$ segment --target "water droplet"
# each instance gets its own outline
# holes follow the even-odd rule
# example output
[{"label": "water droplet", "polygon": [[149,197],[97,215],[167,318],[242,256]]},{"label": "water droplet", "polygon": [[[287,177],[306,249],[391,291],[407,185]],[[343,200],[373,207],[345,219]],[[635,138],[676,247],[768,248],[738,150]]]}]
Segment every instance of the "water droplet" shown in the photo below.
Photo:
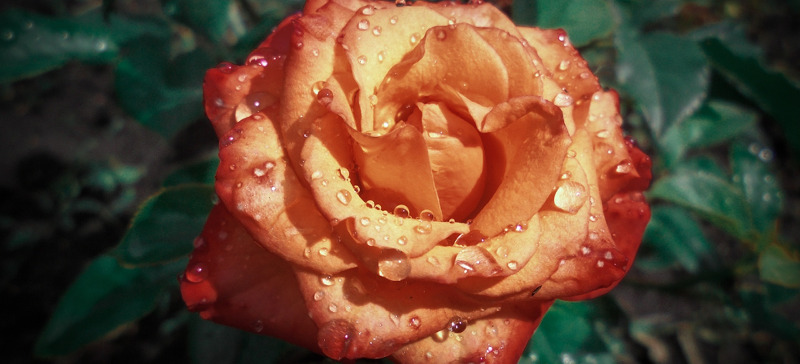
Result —
[{"label": "water droplet", "polygon": [[411,45],[415,45],[421,38],[422,37],[418,34],[420,33],[414,33],[410,36],[409,40]]},{"label": "water droplet", "polygon": [[299,42],[294,43],[294,48],[299,50],[303,48],[304,44],[302,41],[297,41]]},{"label": "water droplet", "polygon": [[333,92],[326,88],[322,88],[317,94],[317,100],[320,104],[325,105],[326,105],[330,104],[333,100]]},{"label": "water droplet", "polygon": [[397,239],[397,243],[400,245],[406,245],[408,242],[408,240],[406,236],[402,236]]},{"label": "water droplet", "polygon": [[565,171],[560,177],[561,180],[566,180],[571,178],[571,172],[569,171]]},{"label": "water droplet", "polygon": [[600,260],[598,260],[597,263],[597,267],[600,268],[604,267],[605,263],[604,261]]},{"label": "water droplet", "polygon": [[379,51],[377,55],[378,62],[381,63],[383,62],[385,57],[385,52],[383,51]]},{"label": "water droplet", "polygon": [[316,291],[313,296],[313,300],[315,301],[319,301],[323,299],[325,295],[326,294],[322,291]]},{"label": "water droplet", "polygon": [[614,172],[618,174],[627,174],[632,172],[633,170],[633,165],[631,160],[626,159],[621,162],[615,167]]},{"label": "water droplet", "polygon": [[499,256],[504,258],[508,256],[508,250],[505,246],[501,246],[496,249],[496,254]]},{"label": "water droplet", "polygon": [[399,281],[407,278],[411,270],[411,266],[404,253],[394,249],[384,249],[381,253],[378,260],[378,274],[383,277],[393,281]]},{"label": "water droplet", "polygon": [[402,218],[407,218],[410,216],[410,212],[408,207],[404,205],[400,204],[402,205],[398,205],[395,207],[393,212],[395,216]]},{"label": "water droplet", "polygon": [[419,329],[421,325],[421,321],[419,317],[417,316],[412,316],[409,320],[409,327],[410,327],[415,330]]},{"label": "water droplet", "polygon": [[263,321],[259,320],[255,320],[255,321],[253,324],[253,330],[257,333],[261,333],[259,332],[263,331],[264,327]]},{"label": "water droplet", "polygon": [[606,251],[604,254],[604,259],[608,260],[612,260],[613,258],[613,253],[610,251]]},{"label": "water droplet", "polygon": [[571,181],[563,181],[555,192],[554,201],[555,206],[563,211],[570,213],[575,213],[582,207],[588,197],[584,186],[577,182]]},{"label": "water droplet", "polygon": [[338,307],[335,303],[331,303],[328,307],[328,310],[333,313],[336,313],[338,311]]},{"label": "water droplet", "polygon": [[336,197],[338,201],[344,205],[348,205],[352,198],[350,193],[346,190],[341,190],[336,193]]},{"label": "water droplet", "polygon": [[95,47],[98,52],[102,52],[106,50],[108,46],[108,43],[104,40],[98,40],[95,45]]},{"label": "water droplet", "polygon": [[436,220],[436,218],[433,212],[429,210],[425,209],[420,212],[420,214],[419,219],[423,221],[432,221]]},{"label": "water droplet", "polygon": [[359,55],[361,56],[357,57],[357,62],[362,65],[365,65],[367,62],[367,57],[363,55]]},{"label": "water droplet", "polygon": [[591,222],[596,222],[598,219],[596,215],[591,215],[590,214],[589,219]]},{"label": "water droplet", "polygon": [[368,226],[370,223],[370,219],[367,217],[362,217],[359,221],[362,226]]},{"label": "water droplet", "polygon": [[192,283],[198,283],[204,281],[208,276],[208,272],[207,268],[205,264],[201,262],[192,262],[187,268],[185,272],[185,276],[186,280]]},{"label": "water droplet", "polygon": [[321,171],[317,170],[318,171],[314,171],[311,175],[311,179],[313,180],[316,180],[321,178],[323,177],[323,173]]},{"label": "water droplet", "polygon": [[421,221],[419,222],[421,223],[414,227],[414,231],[417,233],[422,234],[427,234],[431,233],[432,229],[432,225],[430,221]]},{"label": "water droplet", "polygon": [[395,4],[397,7],[401,7],[406,5],[406,0],[395,0]]},{"label": "water droplet", "polygon": [[559,65],[558,68],[559,70],[564,71],[568,69],[570,65],[570,61],[568,60],[562,60]]},{"label": "water droplet", "polygon": [[397,16],[392,16],[390,19],[390,23],[394,25],[395,23],[396,25],[398,20]]},{"label": "water droplet", "polygon": [[576,157],[576,152],[574,150],[570,149],[567,153],[567,157],[572,158]]},{"label": "water droplet", "polygon": [[447,37],[447,31],[444,29],[440,29],[442,28],[435,30],[436,38],[441,41],[442,41],[446,39]]},{"label": "water droplet", "polygon": [[459,316],[455,316],[450,319],[450,320],[447,325],[447,329],[451,332],[457,333],[461,333],[465,331],[467,326],[467,322],[460,317]]},{"label": "water droplet", "polygon": [[357,28],[360,30],[364,31],[370,28],[370,22],[366,19],[361,19],[357,24]]},{"label": "water droplet", "polygon": [[10,41],[14,39],[15,35],[13,31],[9,30],[5,30],[2,34],[2,39],[5,41]]},{"label": "water droplet", "polygon": [[572,96],[569,95],[565,93],[559,93],[555,98],[553,102],[556,106],[561,107],[567,107],[572,105],[574,100],[573,100]]},{"label": "water droplet", "polygon": [[596,137],[606,139],[604,138],[608,138],[610,136],[610,132],[607,130],[602,130],[595,133]]},{"label": "water droplet", "polygon": [[766,162],[770,162],[773,158],[773,153],[771,149],[767,148],[762,148],[758,153],[758,157],[761,161]]},{"label": "water droplet", "polygon": [[321,256],[327,256],[329,253],[329,249],[327,248],[321,248],[320,250],[319,248],[318,254]]},{"label": "water droplet", "polygon": [[228,74],[232,72],[234,68],[233,64],[229,62],[222,62],[217,65],[217,69],[223,73],[224,73]]},{"label": "water droplet", "polygon": [[518,266],[518,264],[517,262],[512,260],[507,263],[507,267],[512,270],[517,270]]},{"label": "water droplet", "polygon": [[334,280],[332,276],[328,275],[325,275],[320,278],[321,283],[326,286],[330,286],[334,284]]}]

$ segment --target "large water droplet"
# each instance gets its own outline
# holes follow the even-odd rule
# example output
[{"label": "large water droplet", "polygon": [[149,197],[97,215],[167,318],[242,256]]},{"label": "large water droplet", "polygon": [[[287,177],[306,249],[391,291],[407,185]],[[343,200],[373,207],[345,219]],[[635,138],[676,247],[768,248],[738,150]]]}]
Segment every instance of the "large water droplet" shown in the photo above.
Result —
[{"label": "large water droplet", "polygon": [[572,97],[569,94],[565,93],[559,93],[555,98],[553,102],[556,106],[561,107],[567,107],[572,105],[574,101]]},{"label": "large water droplet", "polygon": [[402,205],[397,205],[394,209],[394,215],[401,218],[407,218],[410,216],[410,212],[408,207],[404,205],[400,204]]},{"label": "large water droplet", "polygon": [[318,92],[316,96],[317,100],[321,105],[325,105],[326,106],[332,102],[333,100],[333,93],[330,89],[324,88]]},{"label": "large water droplet", "polygon": [[364,31],[369,29],[370,25],[370,22],[366,19],[361,19],[357,24],[357,29]]},{"label": "large water droplet", "polygon": [[447,329],[451,332],[458,333],[464,332],[466,330],[467,324],[466,320],[465,320],[458,316],[453,316],[450,320],[447,325]]},{"label": "large water droplet", "polygon": [[417,316],[412,316],[409,320],[409,327],[410,327],[415,330],[419,329],[421,325],[421,319]]},{"label": "large water droplet", "polygon": [[571,213],[576,213],[583,205],[588,197],[584,186],[577,182],[566,180],[568,181],[562,181],[555,193],[554,198],[554,202],[555,206],[563,211]]},{"label": "large water droplet", "polygon": [[352,198],[350,193],[346,190],[341,190],[336,193],[336,197],[338,201],[344,205],[348,205]]},{"label": "large water droplet", "polygon": [[405,254],[397,250],[391,249],[384,249],[381,253],[378,260],[378,274],[383,277],[393,281],[399,281],[407,278],[411,270],[411,266]]},{"label": "large water droplet", "polygon": [[204,281],[208,276],[208,272],[207,268],[205,264],[201,262],[194,262],[188,266],[185,272],[185,277],[187,281],[194,283],[198,283]]}]

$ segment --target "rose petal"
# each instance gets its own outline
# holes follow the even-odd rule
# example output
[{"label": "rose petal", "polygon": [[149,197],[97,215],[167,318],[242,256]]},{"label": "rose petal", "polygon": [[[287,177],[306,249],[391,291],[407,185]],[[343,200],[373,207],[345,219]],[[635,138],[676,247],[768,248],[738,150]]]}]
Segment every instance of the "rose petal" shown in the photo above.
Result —
[{"label": "rose petal", "polygon": [[202,233],[195,244],[195,249],[180,283],[182,295],[189,309],[199,312],[203,318],[248,331],[280,338],[314,350],[317,346],[316,337],[317,327],[307,314],[306,308],[296,303],[303,299],[291,266],[281,258],[268,252],[259,246],[235,218],[220,204],[213,208]]},{"label": "rose petal", "polygon": [[438,104],[419,104],[418,105],[422,112],[423,135],[427,149],[435,184],[436,192],[442,212],[441,220],[465,221],[474,211],[483,193],[485,182],[483,145],[479,134],[472,125],[447,109],[446,105]]},{"label": "rose petal", "polygon": [[[419,45],[410,52],[393,68],[378,89],[376,111],[376,120],[393,120],[397,111],[407,104],[413,105],[420,100],[442,101],[452,106],[463,104],[457,96],[461,96],[478,104],[488,107],[508,100],[509,90],[508,71],[496,50],[471,25],[457,25],[453,30],[449,27],[433,27],[426,32]],[[458,114],[467,116],[468,112],[465,106],[462,110],[451,109]],[[476,70],[473,72],[466,72],[462,70]]]},{"label": "rose petal", "polygon": [[240,122],[222,139],[220,153],[220,166],[217,173],[216,190],[221,200],[262,246],[292,263],[315,268],[328,273],[333,273],[355,266],[355,258],[345,249],[338,249],[334,243],[331,225],[327,219],[320,214],[312,195],[307,191],[287,163],[275,126],[265,115],[259,113]]},{"label": "rose petal", "polygon": [[408,343],[427,337],[444,328],[453,317],[461,317],[467,320],[473,320],[497,311],[501,308],[486,302],[476,301],[452,287],[422,282],[410,285],[406,282],[391,282],[359,269],[349,270],[336,275],[325,275],[301,269],[297,271],[297,277],[307,306],[312,318],[319,327],[319,346],[326,355],[337,360],[344,358],[379,358],[387,356]]},{"label": "rose petal", "polygon": [[444,330],[426,338],[408,345],[395,352],[392,357],[399,362],[410,363],[440,362],[445,363],[461,362],[484,363],[516,363],[522,354],[531,336],[553,301],[542,301],[522,304],[510,307],[505,307],[499,312],[481,319],[470,321],[462,333]]},{"label": "rose petal", "polygon": [[[331,115],[318,120],[313,132],[306,141],[302,155],[306,172],[306,179],[321,211],[329,219],[337,223],[347,220],[355,241],[360,244],[399,251],[408,257],[418,256],[429,250],[451,235],[469,232],[469,227],[463,223],[450,223],[409,218],[405,210],[406,216],[399,216],[377,209],[377,205],[365,202],[355,189],[354,184],[359,182],[350,179],[351,171],[355,169],[353,163],[353,152],[348,142],[349,135],[346,128],[336,116]],[[407,126],[410,130],[415,127]]]},{"label": "rose petal", "polygon": [[[390,118],[375,118],[373,100],[383,95],[376,95],[379,85],[384,79],[392,66],[398,63],[402,58],[407,53],[422,40],[420,24],[428,26],[447,25],[447,19],[425,7],[414,6],[406,8],[393,7],[365,12],[357,12],[342,30],[343,38],[342,44],[352,69],[352,75],[359,87],[358,103],[353,105],[360,108],[361,122],[357,130],[364,132],[389,129],[395,122],[393,113]],[[389,124],[385,128],[381,125],[388,120]]]},{"label": "rose petal", "polygon": [[[497,234],[506,226],[529,221],[550,194],[552,186],[557,179],[568,147],[571,142],[563,123],[560,110],[553,105],[535,97],[516,98],[508,103],[502,103],[493,109],[484,122],[488,131],[504,124],[509,125],[484,136],[484,143],[487,155],[487,160],[496,161],[489,165],[487,188],[490,192],[496,188],[484,207],[474,219],[472,228],[490,236]],[[507,108],[503,105],[515,105],[516,100],[520,100],[520,106]]]},{"label": "rose petal", "polygon": [[284,60],[287,50],[285,45],[291,37],[292,21],[297,17],[290,17],[280,23],[274,32],[250,55],[246,66],[238,66],[228,63],[224,63],[207,71],[203,85],[205,111],[220,139],[243,117],[236,117],[237,110],[246,109],[251,114],[261,111],[266,113],[272,118],[276,117],[278,102],[283,89],[284,71]]}]

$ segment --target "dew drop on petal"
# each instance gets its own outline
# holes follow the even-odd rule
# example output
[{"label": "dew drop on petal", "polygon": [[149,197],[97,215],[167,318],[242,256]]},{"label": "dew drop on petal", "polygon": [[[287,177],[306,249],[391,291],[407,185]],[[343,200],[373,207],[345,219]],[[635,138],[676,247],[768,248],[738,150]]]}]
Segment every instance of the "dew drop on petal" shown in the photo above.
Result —
[{"label": "dew drop on petal", "polygon": [[409,327],[410,327],[415,330],[419,329],[421,325],[421,321],[419,317],[417,316],[412,316],[409,320],[409,324],[408,322]]},{"label": "dew drop on petal", "polygon": [[198,283],[204,281],[208,276],[208,272],[207,268],[205,264],[201,262],[194,262],[188,266],[185,272],[185,277],[187,281],[194,283]]},{"label": "dew drop on petal", "polygon": [[371,221],[370,221],[369,217],[362,217],[359,221],[362,226],[367,226],[369,225]]},{"label": "dew drop on petal", "polygon": [[334,284],[334,280],[332,276],[328,275],[327,275],[320,277],[320,281],[323,285],[328,286],[330,286]]},{"label": "dew drop on petal", "polygon": [[384,249],[379,256],[378,263],[378,274],[383,277],[393,281],[399,281],[407,278],[411,270],[411,265],[404,253],[394,249]]},{"label": "dew drop on petal", "polygon": [[352,198],[350,193],[346,190],[341,190],[336,193],[336,197],[338,201],[344,205],[348,205]]},{"label": "dew drop on petal", "polygon": [[451,332],[458,333],[464,332],[465,331],[467,326],[467,322],[460,317],[459,316],[455,316],[450,319],[450,320],[447,325],[447,329]]},{"label": "dew drop on petal", "polygon": [[400,245],[406,245],[408,242],[408,240],[406,236],[402,236],[397,239],[397,243]]},{"label": "dew drop on petal", "polygon": [[572,96],[569,95],[565,93],[559,93],[555,98],[553,102],[556,106],[561,107],[567,107],[572,105],[574,101],[572,97]]},{"label": "dew drop on petal", "polygon": [[361,65],[365,65],[367,62],[367,57],[363,55],[357,57],[357,62]]},{"label": "dew drop on petal", "polygon": [[357,28],[360,30],[365,31],[363,30],[368,30],[370,26],[370,22],[366,19],[361,19],[357,24]]},{"label": "dew drop on petal", "polygon": [[327,88],[323,88],[318,92],[316,96],[317,98],[317,102],[318,102],[323,105],[327,105],[331,103],[333,100],[333,92]]},{"label": "dew drop on petal", "polygon": [[517,262],[512,260],[507,263],[507,267],[511,270],[516,270],[518,268],[518,264]]},{"label": "dew drop on petal", "polygon": [[410,216],[410,212],[408,207],[404,205],[400,204],[402,205],[397,205],[394,209],[394,215],[401,218],[407,218]]},{"label": "dew drop on petal", "polygon": [[323,299],[325,295],[326,294],[322,291],[316,291],[313,296],[313,300],[315,301],[319,301]]},{"label": "dew drop on petal", "polygon": [[570,213],[575,213],[583,206],[588,196],[585,187],[580,183],[572,181],[563,181],[556,191],[554,197],[554,202],[555,206],[563,211]]},{"label": "dew drop on petal", "polygon": [[422,234],[427,234],[431,233],[432,229],[432,225],[430,221],[421,221],[418,225],[414,227],[414,231],[417,233]]}]

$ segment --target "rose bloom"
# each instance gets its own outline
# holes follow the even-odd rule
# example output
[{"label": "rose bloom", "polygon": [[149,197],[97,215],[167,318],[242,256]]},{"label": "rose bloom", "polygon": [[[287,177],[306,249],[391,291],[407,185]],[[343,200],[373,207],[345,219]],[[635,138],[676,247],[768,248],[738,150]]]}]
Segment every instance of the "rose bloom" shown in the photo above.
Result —
[{"label": "rose bloom", "polygon": [[207,72],[204,86],[205,108],[221,143],[216,188],[220,201],[212,211],[181,280],[182,296],[190,309],[215,322],[286,340],[337,360],[390,357],[397,362],[516,362],[546,311],[555,299],[574,300],[591,298],[609,291],[629,269],[651,212],[642,195],[650,180],[650,159],[622,134],[617,93],[603,90],[563,31],[516,26],[493,5],[417,2],[401,7],[392,2],[356,0],[309,1],[302,12],[283,21],[240,67],[226,62]]}]

